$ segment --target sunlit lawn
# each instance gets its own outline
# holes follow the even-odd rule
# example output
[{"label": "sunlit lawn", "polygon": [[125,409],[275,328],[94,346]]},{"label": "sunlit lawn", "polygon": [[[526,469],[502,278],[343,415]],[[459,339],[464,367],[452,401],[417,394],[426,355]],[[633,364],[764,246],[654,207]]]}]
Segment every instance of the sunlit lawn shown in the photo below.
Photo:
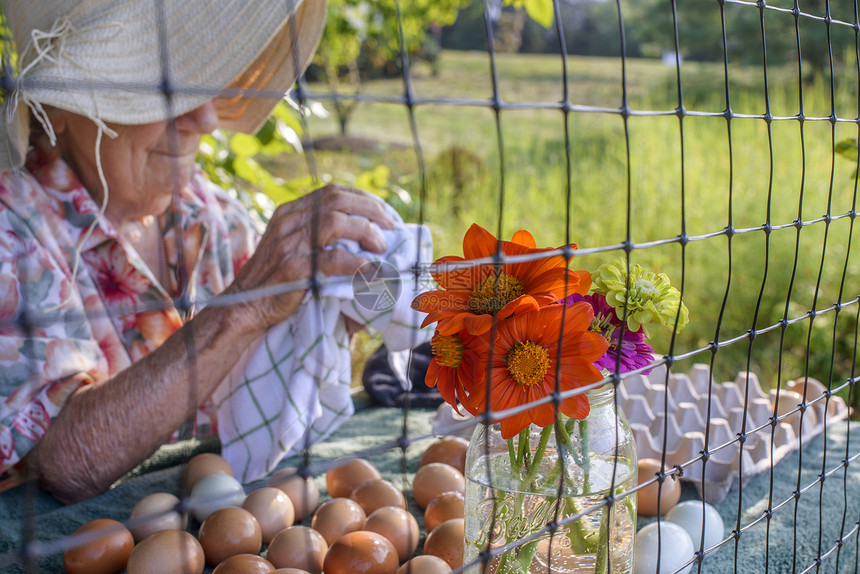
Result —
[{"label": "sunlit lawn", "polygon": [[[857,244],[845,266],[852,218],[842,217],[854,208],[853,163],[832,153],[833,142],[857,135],[857,124],[818,120],[832,114],[827,81],[803,86],[804,123],[797,121],[799,85],[793,68],[768,69],[771,121],[737,116],[765,114],[764,77],[761,68],[730,68],[729,97],[736,117],[728,123],[722,65],[683,63],[681,77],[686,115],[681,122],[675,112],[679,103],[675,69],[657,61],[629,60],[624,85],[620,59],[571,58],[568,63],[568,99],[572,110],[566,115],[556,106],[564,98],[562,64],[558,56],[498,55],[495,67],[498,101],[516,106],[493,111],[494,88],[489,57],[484,53],[443,52],[438,75],[417,67],[413,76],[415,133],[411,128],[409,109],[398,101],[405,92],[403,79],[368,82],[361,92],[392,101],[359,104],[349,124],[349,135],[384,144],[382,153],[315,152],[320,172],[348,182],[358,173],[386,164],[394,182],[408,191],[414,202],[401,208],[407,219],[421,219],[433,229],[436,255],[460,253],[462,235],[473,221],[507,237],[520,227],[532,231],[539,244],[556,246],[570,240],[584,249],[635,243],[632,258],[668,274],[675,285],[682,286],[692,321],[675,342],[674,355],[692,354],[676,366],[684,371],[694,362],[710,362],[709,342],[735,340],[751,329],[766,330],[785,316],[789,289],[788,322],[812,309],[830,309],[840,296],[843,303],[834,350],[833,311],[792,323],[784,331],[782,373],[778,372],[781,328],[758,334],[751,346],[747,337],[720,348],[715,363],[718,380],[731,379],[749,363],[765,385],[802,376],[808,358],[812,376],[828,380],[840,383],[851,375],[860,273]],[[838,83],[835,113],[850,120],[859,115],[849,76]],[[337,120],[312,118],[308,130],[314,139],[338,134]],[[575,258],[573,267],[592,269],[621,251]],[[670,351],[668,334],[655,345],[663,354]],[[626,88],[629,116],[626,123],[620,112]],[[425,178],[421,177],[414,138],[418,138]],[[799,228],[785,225],[798,219],[817,222]],[[776,229],[769,234],[759,228],[767,221]],[[548,109],[524,109],[529,101]],[[835,219],[828,225],[821,219],[827,212]],[[731,239],[723,231],[730,225],[736,232]],[[684,246],[676,239],[683,235],[691,240]],[[303,167],[290,161],[291,171]]]}]

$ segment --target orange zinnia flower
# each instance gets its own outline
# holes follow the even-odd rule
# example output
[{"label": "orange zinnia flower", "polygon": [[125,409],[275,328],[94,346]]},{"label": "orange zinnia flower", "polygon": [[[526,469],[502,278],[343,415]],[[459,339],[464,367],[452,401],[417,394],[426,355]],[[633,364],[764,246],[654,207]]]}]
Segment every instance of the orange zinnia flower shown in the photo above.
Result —
[{"label": "orange zinnia flower", "polygon": [[[423,293],[417,296],[411,305],[415,309],[428,314],[421,327],[438,321],[437,328],[442,335],[453,335],[465,329],[471,334],[478,335],[488,332],[492,326],[494,318],[505,319],[512,315],[535,310],[559,300],[573,293],[586,294],[592,281],[588,272],[568,270],[564,256],[557,255],[516,263],[506,263],[498,267],[491,264],[471,265],[469,261],[494,256],[500,243],[491,233],[474,223],[466,233],[463,242],[464,257],[446,256],[437,260],[433,266],[439,268],[432,276],[443,289]],[[501,241],[501,250],[505,256],[532,254],[552,251],[552,248],[536,248],[535,239],[526,231],[522,230],[515,233],[512,241]]]},{"label": "orange zinnia flower", "polygon": [[484,381],[487,344],[485,340],[470,335],[465,331],[452,335],[441,335],[437,330],[431,341],[431,350],[434,355],[429,364],[424,382],[430,387],[436,386],[444,400],[459,413],[458,403],[465,403],[472,388],[476,383]]},{"label": "orange zinnia flower", "polygon": [[[603,375],[592,363],[601,358],[608,348],[606,337],[588,330],[593,318],[593,310],[587,302],[581,302],[569,306],[555,305],[542,308],[537,311],[515,315],[499,323],[497,335],[492,343],[492,361],[489,367],[489,384],[475,384],[464,405],[472,414],[479,415],[486,409],[488,385],[490,395],[489,404],[492,411],[500,411],[529,403],[555,392],[557,364],[560,360],[558,391],[564,392],[601,380]],[[504,439],[512,438],[532,423],[542,427],[553,425],[556,415],[553,403],[545,403],[501,420],[501,434]],[[585,393],[563,399],[558,409],[571,418],[584,419],[591,410]]]}]

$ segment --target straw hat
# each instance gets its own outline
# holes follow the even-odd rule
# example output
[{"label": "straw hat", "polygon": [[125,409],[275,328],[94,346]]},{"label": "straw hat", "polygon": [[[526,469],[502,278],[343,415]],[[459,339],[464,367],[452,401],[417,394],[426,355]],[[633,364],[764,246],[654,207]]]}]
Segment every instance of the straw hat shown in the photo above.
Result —
[{"label": "straw hat", "polygon": [[23,165],[28,143],[29,109],[45,124],[44,104],[89,117],[102,127],[105,121],[122,124],[144,124],[182,115],[214,97],[221,128],[254,133],[308,64],[318,44],[325,21],[325,0],[2,0],[18,52],[17,89],[4,94],[4,119],[0,124],[0,170]]}]

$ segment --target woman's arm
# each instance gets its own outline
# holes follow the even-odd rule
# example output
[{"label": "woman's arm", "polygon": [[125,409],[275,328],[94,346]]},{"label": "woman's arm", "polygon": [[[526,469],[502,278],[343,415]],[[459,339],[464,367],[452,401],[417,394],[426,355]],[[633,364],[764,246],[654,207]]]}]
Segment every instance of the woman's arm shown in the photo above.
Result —
[{"label": "woman's arm", "polygon": [[230,313],[223,309],[207,308],[170,337],[160,348],[111,379],[82,387],[71,396],[42,439],[27,458],[29,468],[35,470],[44,488],[62,502],[71,503],[91,497],[107,490],[113,482],[153,453],[180,426],[195,415],[197,405],[202,403],[226,376],[239,353],[254,341],[230,329]]},{"label": "woman's arm", "polygon": [[[196,407],[206,400],[224,379],[244,350],[252,346],[270,327],[291,315],[304,297],[304,289],[230,306],[210,305],[169,338],[159,349],[109,380],[79,388],[71,397],[28,458],[28,465],[36,471],[44,488],[65,503],[78,501],[105,491],[113,482],[153,453],[178,427],[195,414]],[[364,192],[333,185],[278,208],[259,246],[226,293],[234,293],[306,279],[311,275],[311,262],[315,253],[321,274],[332,276],[353,274],[364,261],[341,250],[320,250],[338,239],[354,239],[371,251],[383,252],[386,246],[369,221],[390,229],[393,223],[378,200]],[[317,222],[317,233],[310,233],[312,223]]]}]

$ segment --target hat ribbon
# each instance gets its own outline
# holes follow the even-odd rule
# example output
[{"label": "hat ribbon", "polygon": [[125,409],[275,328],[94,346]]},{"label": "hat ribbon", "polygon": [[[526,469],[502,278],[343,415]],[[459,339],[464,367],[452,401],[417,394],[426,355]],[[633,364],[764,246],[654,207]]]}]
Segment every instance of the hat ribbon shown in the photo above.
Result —
[{"label": "hat ribbon", "polygon": [[[73,60],[63,57],[63,50],[66,38],[77,30],[66,17],[59,17],[53,24],[50,29],[46,31],[35,29],[31,31],[31,39],[19,59],[24,62],[33,50],[37,54],[19,73],[9,104],[5,108],[7,125],[14,120],[19,101],[23,101],[28,106],[48,137],[52,146],[56,146],[56,134],[49,117],[41,102],[25,93],[20,87],[28,73],[43,61],[48,61],[58,66],[62,66],[63,62],[68,61],[78,66]],[[118,134],[108,127],[105,122],[92,113],[87,113],[86,117],[97,126],[95,145],[95,158],[98,176],[102,186],[103,196],[98,215],[82,235],[74,251],[74,261],[71,273],[71,283],[75,282],[78,273],[82,248],[104,214],[108,203],[109,191],[101,160],[101,145],[103,134],[114,139]],[[66,305],[71,298],[71,290],[65,298],[52,308],[55,309]],[[96,26],[96,28],[122,26],[118,23],[109,23]]]},{"label": "hat ribbon", "polygon": [[75,29],[67,17],[59,17],[53,24],[50,30],[46,31],[35,29],[31,31],[31,38],[20,57],[21,61],[25,61],[32,51],[36,51],[36,55],[20,72],[16,82],[16,86],[11,95],[11,104],[5,108],[7,125],[14,120],[19,100],[27,104],[34,116],[42,126],[52,145],[56,145],[56,136],[51,123],[41,103],[24,93],[20,88],[23,80],[34,67],[46,60],[58,65],[60,60],[50,53],[54,50],[58,51],[58,56],[62,54],[65,38]]},{"label": "hat ribbon", "polygon": [[[56,144],[56,134],[45,110],[41,102],[27,94],[21,87],[26,76],[43,61],[48,61],[60,67],[65,60],[74,63],[71,59],[62,57],[65,41],[70,35],[78,31],[68,18],[64,16],[55,20],[50,29],[46,31],[37,29],[31,30],[30,41],[21,53],[19,61],[26,61],[32,52],[36,52],[34,56],[19,73],[8,105],[4,106],[7,125],[14,121],[19,101],[23,101],[30,109],[34,116],[41,125],[52,146]],[[86,114],[101,130],[110,137],[116,137],[116,133],[112,130],[100,119],[93,114]],[[94,28],[114,27],[121,26],[118,22],[98,25]]]}]

